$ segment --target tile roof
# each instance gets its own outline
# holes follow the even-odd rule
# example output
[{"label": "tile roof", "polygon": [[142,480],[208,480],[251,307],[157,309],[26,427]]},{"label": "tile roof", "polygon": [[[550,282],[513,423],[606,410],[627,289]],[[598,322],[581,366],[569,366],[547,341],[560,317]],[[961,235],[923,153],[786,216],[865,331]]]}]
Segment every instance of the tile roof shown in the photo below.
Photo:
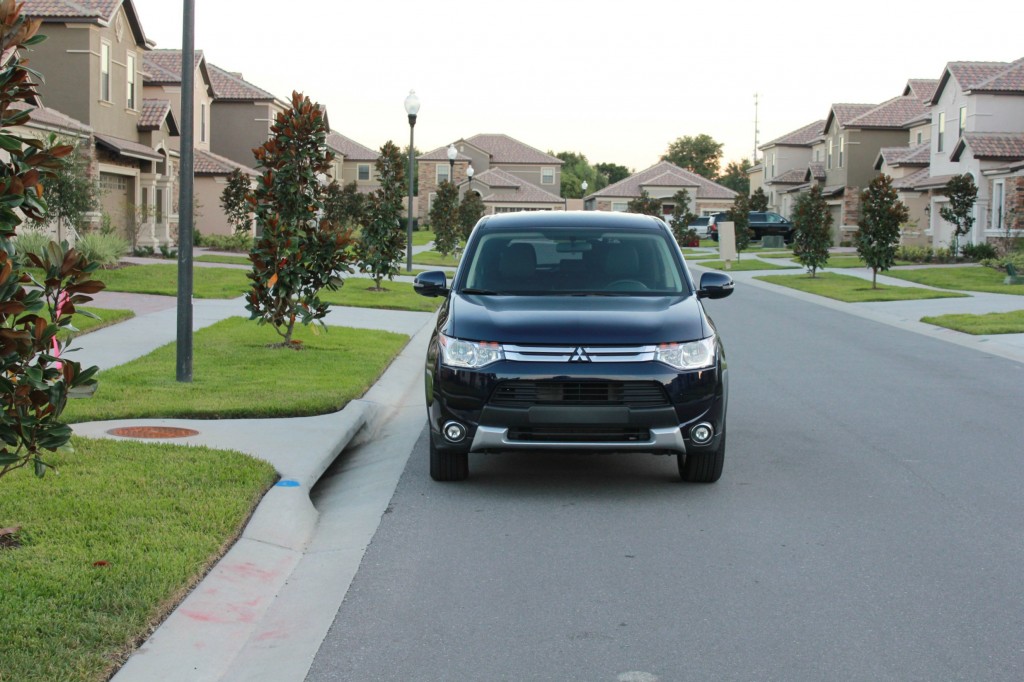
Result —
[{"label": "tile roof", "polygon": [[345,160],[362,161],[375,161],[380,157],[380,153],[338,133],[332,131],[328,135],[326,140],[328,147],[344,156]]},{"label": "tile roof", "polygon": [[950,62],[947,66],[947,71],[953,74],[962,90],[971,90],[975,87],[1002,74],[1010,64],[1005,62]]},{"label": "tile roof", "polygon": [[94,131],[89,125],[53,109],[41,106],[33,108],[23,102],[18,101],[9,105],[13,109],[22,110],[32,108],[29,121],[26,125],[30,127],[43,128],[57,132],[66,131],[75,134],[89,135]]},{"label": "tile roof", "polygon": [[[887,147],[881,148],[879,155],[880,160],[885,162],[888,166],[928,166],[930,163],[930,142],[922,142],[921,144],[907,147]],[[880,164],[876,164],[876,168],[880,168]]]},{"label": "tile roof", "polygon": [[467,187],[471,186],[478,191],[481,184],[492,190],[490,194],[485,195],[481,192],[483,201],[493,203],[521,203],[564,204],[564,199],[513,175],[499,168],[492,168],[473,177],[472,182],[466,181]]},{"label": "tile roof", "polygon": [[194,152],[194,174],[208,176],[227,175],[237,168],[247,175],[256,177],[260,175],[257,171],[225,157],[197,148]]},{"label": "tile roof", "polygon": [[808,166],[807,173],[811,179],[820,180],[824,180],[826,176],[825,164],[821,162],[810,162]]},{"label": "tile roof", "polygon": [[801,184],[806,181],[807,168],[792,169],[780,174],[769,180],[766,180],[765,184]]},{"label": "tile roof", "polygon": [[873,104],[853,103],[838,103],[832,105],[829,116],[826,120],[825,131],[833,118],[840,127],[844,126],[853,119],[873,109],[878,105]]},{"label": "tile roof", "polygon": [[274,95],[244,80],[241,75],[232,73],[212,64],[207,64],[213,89],[215,100],[236,101],[271,101],[275,99]]},{"label": "tile roof", "polygon": [[145,145],[139,143],[108,135],[95,133],[94,136],[98,145],[106,148],[122,156],[137,158],[148,160],[163,160],[163,156],[155,150]]},{"label": "tile roof", "polygon": [[811,187],[810,183],[804,183],[796,186],[781,188],[778,191],[783,194],[799,193],[809,189]]},{"label": "tile roof", "polygon": [[1024,93],[1024,58],[1014,62],[1006,69],[1000,73],[985,81],[975,85],[971,89],[975,92],[981,92],[1004,93],[1009,92],[1020,93]]},{"label": "tile roof", "polygon": [[490,154],[492,163],[521,164],[541,164],[562,166],[564,162],[560,159],[519,141],[507,135],[501,134],[478,134],[464,140]]},{"label": "tile roof", "polygon": [[28,16],[44,18],[52,17],[57,18],[75,18],[109,20],[116,9],[122,4],[122,0],[25,0],[23,12]]},{"label": "tile roof", "polygon": [[931,176],[916,181],[913,189],[931,189],[945,187],[949,180],[958,176],[954,174],[947,175]]},{"label": "tile roof", "polygon": [[24,15],[52,22],[87,23],[108,26],[119,8],[123,6],[132,35],[136,43],[144,48],[152,47],[154,43],[146,38],[133,3],[122,0],[25,0],[23,9]]},{"label": "tile roof", "polygon": [[881,128],[885,129],[902,128],[909,122],[918,121],[929,115],[929,108],[915,96],[899,96],[891,99],[849,120],[845,125],[854,128]]},{"label": "tile roof", "polygon": [[763,150],[769,147],[778,145],[795,146],[809,146],[822,136],[824,132],[825,120],[818,120],[786,134],[764,144],[759,149]]},{"label": "tile roof", "polygon": [[929,167],[924,167],[905,177],[893,180],[893,188],[899,190],[912,190],[917,189],[918,185],[929,177]]},{"label": "tile roof", "polygon": [[173,135],[177,135],[178,131],[176,123],[171,112],[171,104],[169,100],[155,99],[144,99],[142,108],[137,125],[138,130],[143,131],[151,131],[160,129],[166,120]]},{"label": "tile roof", "polygon": [[937,79],[910,79],[902,94],[914,96],[924,104],[929,104],[940,81]]},{"label": "tile roof", "polygon": [[[448,145],[444,145],[419,156],[416,157],[418,161],[449,161],[447,154]],[[455,161],[472,161],[471,157],[458,152]]]},{"label": "tile roof", "polygon": [[1015,160],[1024,158],[1024,133],[989,133],[965,132],[951,155],[951,160],[958,161],[966,148],[970,148],[972,156],[976,159]]},{"label": "tile roof", "polygon": [[[182,50],[178,49],[151,50],[143,54],[144,79],[146,84],[181,84]],[[204,57],[203,50],[195,50],[194,67],[198,68]]]},{"label": "tile roof", "polygon": [[[598,197],[613,197],[632,198],[641,196],[642,188],[652,181],[657,181],[659,186],[697,187],[695,199],[732,199],[738,196],[736,192],[692,172],[678,167],[667,161],[662,161],[649,168],[634,174],[618,182],[608,186],[584,198]],[[670,176],[676,181],[671,184],[665,184]]]}]

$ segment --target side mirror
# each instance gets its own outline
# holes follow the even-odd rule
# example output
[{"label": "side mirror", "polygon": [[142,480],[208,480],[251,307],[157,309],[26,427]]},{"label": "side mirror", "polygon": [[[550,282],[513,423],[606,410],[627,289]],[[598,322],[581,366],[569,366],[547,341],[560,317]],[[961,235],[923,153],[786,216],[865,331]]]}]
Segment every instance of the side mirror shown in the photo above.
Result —
[{"label": "side mirror", "polygon": [[731,277],[727,274],[719,272],[706,272],[701,276],[700,283],[700,287],[697,293],[698,298],[704,298],[717,299],[726,297],[732,294],[734,286],[734,282]]},{"label": "side mirror", "polygon": [[426,297],[435,297],[447,295],[447,290],[446,273],[443,271],[428,271],[422,273],[415,278],[413,286],[414,290],[419,294]]}]

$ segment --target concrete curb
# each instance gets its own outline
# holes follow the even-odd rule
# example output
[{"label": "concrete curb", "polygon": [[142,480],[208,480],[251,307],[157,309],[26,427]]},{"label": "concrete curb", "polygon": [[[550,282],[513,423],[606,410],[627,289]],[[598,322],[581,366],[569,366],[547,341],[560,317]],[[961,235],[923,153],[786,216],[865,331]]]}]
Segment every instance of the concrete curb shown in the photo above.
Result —
[{"label": "concrete curb", "polygon": [[[238,450],[272,463],[281,475],[281,481],[266,494],[237,542],[112,678],[118,682],[150,682],[154,680],[193,682],[223,679],[231,666],[251,669],[249,662],[236,660],[254,637],[278,641],[284,635],[279,624],[265,622],[279,594],[287,587],[302,561],[320,517],[310,498],[312,487],[343,450],[375,438],[394,411],[418,395],[422,382],[422,363],[432,325],[424,324],[376,383],[362,398],[351,402],[338,413],[304,418],[255,420],[124,420],[78,424],[74,428],[76,435],[121,439],[106,432],[115,427],[139,425],[177,426],[201,431],[198,436],[169,440],[151,439],[147,442],[171,442]],[[386,506],[386,500],[373,519],[363,524],[357,541],[348,548],[347,566],[352,577]],[[330,616],[315,646],[319,645],[345,593],[326,601],[317,598],[318,591],[305,584],[299,591],[313,596],[317,608]],[[383,490],[389,501],[409,451],[392,467]],[[343,582],[346,591],[351,578]],[[238,679],[253,679],[245,674]]]}]

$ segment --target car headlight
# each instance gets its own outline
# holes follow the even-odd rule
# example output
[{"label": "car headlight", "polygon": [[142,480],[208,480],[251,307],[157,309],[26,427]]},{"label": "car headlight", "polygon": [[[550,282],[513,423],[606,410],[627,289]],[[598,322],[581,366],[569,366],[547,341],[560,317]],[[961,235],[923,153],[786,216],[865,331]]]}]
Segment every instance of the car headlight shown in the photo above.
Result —
[{"label": "car headlight", "polygon": [[488,342],[476,342],[463,340],[439,334],[439,339],[443,364],[453,367],[474,368],[479,368],[504,359],[504,354],[502,348],[498,343]]},{"label": "car headlight", "polygon": [[656,352],[656,359],[678,369],[700,369],[713,366],[715,362],[715,335],[693,342],[660,344]]}]

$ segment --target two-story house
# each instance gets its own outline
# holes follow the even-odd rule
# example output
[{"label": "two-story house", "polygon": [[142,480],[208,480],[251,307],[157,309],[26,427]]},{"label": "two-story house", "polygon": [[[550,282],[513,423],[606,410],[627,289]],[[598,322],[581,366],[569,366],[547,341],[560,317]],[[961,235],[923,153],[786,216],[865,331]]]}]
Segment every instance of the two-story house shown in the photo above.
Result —
[{"label": "two-story house", "polygon": [[697,215],[707,215],[730,210],[734,204],[737,193],[694,172],[680,168],[666,160],[584,197],[584,210],[628,211],[628,203],[632,200],[641,197],[644,190],[653,198],[661,200],[662,212],[666,221],[670,218],[675,207],[672,197],[680,190],[686,190],[690,200],[689,211]]},{"label": "two-story house", "polygon": [[[565,201],[560,197],[562,160],[504,134],[480,134],[452,142],[458,152],[453,164],[446,152],[450,145],[445,145],[418,157],[418,184],[417,215],[427,216],[437,188],[441,182],[451,179],[463,193],[469,188],[468,169],[472,167],[474,173],[472,183],[474,191],[480,191],[488,214],[525,210],[564,209]],[[510,183],[502,173],[484,178],[484,172],[499,169],[515,178],[520,191],[509,191],[513,186],[505,184],[501,192],[484,193],[484,182]]]},{"label": "two-story house", "polygon": [[215,134],[211,137],[210,146],[211,151],[246,167],[252,167],[255,161],[252,150],[266,142],[270,135],[270,127],[278,114],[286,110],[289,104],[244,79],[240,73],[231,72],[210,63],[208,67],[214,97],[211,107],[210,125]]},{"label": "two-story house", "polygon": [[875,165],[882,147],[902,146],[906,144],[908,123],[920,119],[925,109],[924,105],[915,95],[902,95],[877,105],[853,104],[834,104],[824,125],[824,157],[825,175],[823,191],[833,219],[833,238],[835,243],[851,241],[860,217],[860,194],[878,174]]},{"label": "two-story house", "polygon": [[168,244],[177,225],[176,190],[176,157],[172,140],[178,134],[171,115],[160,118],[144,105],[142,86],[143,57],[154,45],[146,37],[133,3],[120,0],[25,0],[24,14],[41,20],[47,40],[31,48],[32,67],[46,76],[38,91],[46,105],[89,126],[93,131],[104,221],[134,242],[145,245]]},{"label": "two-story house", "polygon": [[1013,62],[952,62],[946,65],[931,101],[930,175],[928,179],[918,183],[916,188],[930,191],[928,233],[934,247],[950,244],[952,227],[941,218],[940,210],[947,200],[942,190],[953,175],[970,174],[978,187],[974,226],[966,238],[968,242],[979,243],[1003,234],[1007,217],[1016,218],[1019,214],[1012,211],[1020,186],[1019,162],[1024,161],[1024,58]]},{"label": "two-story house", "polygon": [[813,145],[823,138],[825,120],[818,120],[770,141],[759,148],[762,153],[763,179],[762,184],[769,201],[768,209],[786,216],[791,214],[794,194],[793,190],[806,185],[806,175],[808,164],[812,161]]},{"label": "two-story house", "polygon": [[339,133],[332,131],[327,135],[327,145],[335,155],[333,178],[343,185],[355,182],[360,193],[369,193],[379,188],[380,184],[376,176],[376,162],[380,156],[379,152],[369,148]]},{"label": "two-story house", "polygon": [[[193,208],[194,229],[203,234],[230,235],[234,229],[219,203],[231,172],[238,170],[251,177],[258,175],[251,166],[254,159],[247,165],[217,154],[210,150],[214,134],[212,117],[213,103],[216,97],[210,70],[203,51],[195,51],[193,81],[194,182],[193,191],[195,204]],[[173,49],[149,51],[145,54],[143,83],[147,106],[159,104],[169,108],[174,120],[181,121],[182,50]],[[174,138],[173,149],[178,150],[178,139]]]}]

